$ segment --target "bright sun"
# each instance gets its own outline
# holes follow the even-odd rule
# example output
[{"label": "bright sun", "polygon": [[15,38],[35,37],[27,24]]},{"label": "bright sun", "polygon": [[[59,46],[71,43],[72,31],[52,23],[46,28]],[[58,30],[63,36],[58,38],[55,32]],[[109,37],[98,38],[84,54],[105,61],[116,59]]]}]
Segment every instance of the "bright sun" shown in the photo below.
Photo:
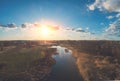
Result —
[{"label": "bright sun", "polygon": [[41,28],[41,31],[43,35],[48,35],[50,33],[50,29],[46,26],[44,24]]}]

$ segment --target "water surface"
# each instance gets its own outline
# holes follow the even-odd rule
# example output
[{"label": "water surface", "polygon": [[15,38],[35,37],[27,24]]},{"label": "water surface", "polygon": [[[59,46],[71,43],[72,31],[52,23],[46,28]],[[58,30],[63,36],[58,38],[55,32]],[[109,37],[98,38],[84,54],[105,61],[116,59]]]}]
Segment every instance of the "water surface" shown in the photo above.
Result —
[{"label": "water surface", "polygon": [[48,81],[83,81],[78,70],[77,65],[76,67],[76,62],[74,61],[76,61],[74,57],[72,55],[72,51],[66,48],[59,46],[53,46],[53,48],[57,48],[57,52],[58,54],[53,56],[53,57],[56,61],[56,64],[53,66],[52,71],[50,75],[47,80]]}]

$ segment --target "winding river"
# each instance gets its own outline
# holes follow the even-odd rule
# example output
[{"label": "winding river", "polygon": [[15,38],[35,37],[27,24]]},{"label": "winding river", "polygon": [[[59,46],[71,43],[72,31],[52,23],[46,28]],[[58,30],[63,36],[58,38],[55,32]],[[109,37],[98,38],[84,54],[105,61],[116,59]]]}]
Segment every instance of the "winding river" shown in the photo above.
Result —
[{"label": "winding river", "polygon": [[59,54],[53,55],[53,57],[56,61],[56,64],[53,66],[52,71],[50,75],[47,80],[48,81],[83,81],[82,77],[81,77],[76,64],[75,62],[77,61],[75,59],[72,55],[72,51],[66,48],[59,46],[52,46],[52,48],[57,48],[57,53]]}]

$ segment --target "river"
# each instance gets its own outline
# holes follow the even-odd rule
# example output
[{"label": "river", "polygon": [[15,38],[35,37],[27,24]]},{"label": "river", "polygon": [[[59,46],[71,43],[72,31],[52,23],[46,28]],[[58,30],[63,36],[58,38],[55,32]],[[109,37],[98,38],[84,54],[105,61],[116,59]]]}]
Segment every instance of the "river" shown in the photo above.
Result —
[{"label": "river", "polygon": [[56,64],[53,66],[52,71],[50,75],[47,80],[48,81],[83,81],[82,77],[81,77],[77,67],[75,58],[72,56],[72,51],[63,47],[59,46],[52,46],[52,48],[57,48],[57,52],[58,54],[57,55],[53,55],[53,57],[56,61]]}]

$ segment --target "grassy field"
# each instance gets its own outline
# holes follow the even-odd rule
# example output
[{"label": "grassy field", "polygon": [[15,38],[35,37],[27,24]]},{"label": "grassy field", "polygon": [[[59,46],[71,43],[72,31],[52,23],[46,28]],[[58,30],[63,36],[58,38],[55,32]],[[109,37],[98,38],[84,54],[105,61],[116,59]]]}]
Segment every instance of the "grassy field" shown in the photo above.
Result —
[{"label": "grassy field", "polygon": [[[49,58],[46,59],[46,55],[48,55],[45,53],[53,53],[52,51],[48,52],[49,51],[47,47],[43,47],[37,46],[38,47],[26,48],[22,48],[16,47],[14,48],[1,53],[0,54],[0,81],[2,80],[7,81],[16,81],[16,79],[18,78],[26,78],[24,79],[21,80],[19,79],[19,81],[27,81],[25,80],[33,81],[41,80],[35,77],[37,76],[39,77],[44,77],[40,75],[41,72],[43,74],[41,75],[44,75],[48,73],[48,71],[50,71],[51,66],[55,63],[53,59],[49,57]],[[40,72],[40,73],[35,73],[35,71],[38,72]],[[19,76],[19,77],[17,76],[18,74]],[[27,78],[28,76],[28,79],[25,79]],[[36,68],[41,68],[39,69]],[[37,75],[39,74],[39,76]],[[18,77],[16,78],[14,77]]]}]

